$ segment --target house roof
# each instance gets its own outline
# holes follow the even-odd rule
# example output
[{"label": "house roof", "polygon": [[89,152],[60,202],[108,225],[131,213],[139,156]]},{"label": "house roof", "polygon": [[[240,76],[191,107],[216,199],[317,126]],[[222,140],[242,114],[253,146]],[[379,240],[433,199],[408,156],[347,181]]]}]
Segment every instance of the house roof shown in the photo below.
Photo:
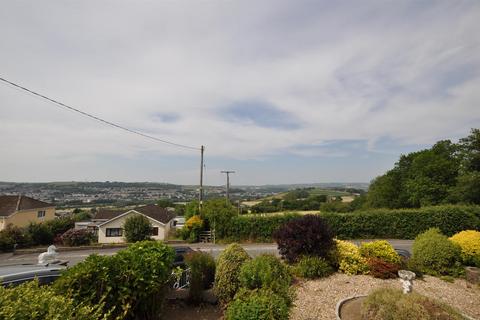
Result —
[{"label": "house roof", "polygon": [[143,214],[155,220],[164,224],[168,223],[171,220],[175,217],[174,213],[170,212],[166,209],[153,204],[148,205],[126,210],[110,210],[100,209],[96,215],[94,219],[99,220],[97,219],[102,219],[111,220],[116,218],[124,214],[133,210]]},{"label": "house roof", "polygon": [[54,205],[41,201],[26,196],[20,195],[0,195],[0,216],[6,217],[10,215],[19,210],[23,210],[36,209],[42,208],[53,207]]}]

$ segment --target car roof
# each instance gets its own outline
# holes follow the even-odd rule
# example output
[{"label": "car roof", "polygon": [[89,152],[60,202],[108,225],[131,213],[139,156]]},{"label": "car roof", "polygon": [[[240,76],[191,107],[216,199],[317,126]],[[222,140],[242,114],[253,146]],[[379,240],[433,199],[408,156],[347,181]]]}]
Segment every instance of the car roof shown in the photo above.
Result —
[{"label": "car roof", "polygon": [[26,278],[45,276],[53,274],[58,274],[67,267],[59,265],[12,265],[8,266],[0,266],[0,282],[6,282]]}]

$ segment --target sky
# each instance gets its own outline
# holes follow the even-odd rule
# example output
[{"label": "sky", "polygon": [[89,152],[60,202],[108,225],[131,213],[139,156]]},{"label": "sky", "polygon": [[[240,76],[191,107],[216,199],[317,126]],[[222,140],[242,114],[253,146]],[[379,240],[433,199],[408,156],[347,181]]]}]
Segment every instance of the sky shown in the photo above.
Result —
[{"label": "sky", "polygon": [[[401,154],[427,148],[440,139],[458,140],[480,123],[480,1],[470,1],[340,1],[205,1],[32,1],[3,1],[0,5],[0,76],[101,118],[161,139],[198,148],[205,144],[205,183],[215,185],[225,183],[221,170],[236,170],[230,182],[235,185],[330,182],[368,182],[392,167]],[[152,141],[102,124],[4,84],[0,84],[0,181],[147,181],[194,184],[199,180],[200,152]]]}]

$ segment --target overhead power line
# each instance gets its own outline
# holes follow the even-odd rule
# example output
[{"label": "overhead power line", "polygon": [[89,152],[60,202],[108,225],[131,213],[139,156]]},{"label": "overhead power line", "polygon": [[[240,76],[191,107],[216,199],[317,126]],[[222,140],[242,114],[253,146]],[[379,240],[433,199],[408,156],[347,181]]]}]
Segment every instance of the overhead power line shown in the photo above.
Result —
[{"label": "overhead power line", "polygon": [[120,125],[98,117],[63,103],[39,93],[0,77],[1,81],[16,88],[24,91],[44,99],[55,104],[60,107],[65,108],[78,113],[82,115],[103,123],[104,124],[126,131],[133,134],[159,142],[167,144],[178,147],[195,150],[201,150],[200,148],[181,144],[162,139],[133,130]]}]

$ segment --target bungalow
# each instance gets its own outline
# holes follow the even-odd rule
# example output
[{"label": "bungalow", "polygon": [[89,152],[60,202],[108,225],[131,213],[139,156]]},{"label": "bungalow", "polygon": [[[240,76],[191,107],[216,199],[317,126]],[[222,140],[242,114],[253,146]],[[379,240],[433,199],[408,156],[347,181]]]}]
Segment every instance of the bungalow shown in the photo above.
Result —
[{"label": "bungalow", "polygon": [[2,195],[0,198],[0,230],[5,229],[8,224],[11,224],[18,227],[24,227],[33,222],[37,223],[55,219],[55,207],[51,204],[21,195]]},{"label": "bungalow", "polygon": [[175,214],[167,210],[156,205],[148,205],[126,210],[109,210],[101,209],[92,220],[98,227],[98,243],[118,243],[125,242],[123,226],[127,218],[133,215],[143,215],[149,220],[152,226],[151,238],[157,240],[163,240],[167,238]]}]

